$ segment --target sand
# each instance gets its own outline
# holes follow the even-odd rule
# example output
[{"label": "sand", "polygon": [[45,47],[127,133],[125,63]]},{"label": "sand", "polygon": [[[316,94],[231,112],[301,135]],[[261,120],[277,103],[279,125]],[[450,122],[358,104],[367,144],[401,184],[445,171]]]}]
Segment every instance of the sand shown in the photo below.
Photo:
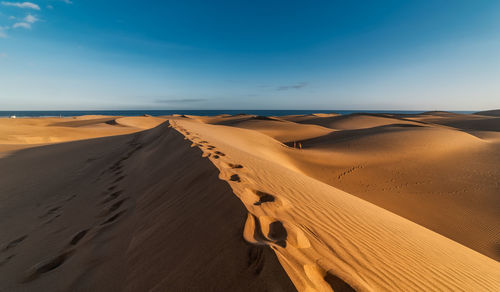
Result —
[{"label": "sand", "polygon": [[58,118],[20,118],[14,119],[4,118],[0,118],[0,157],[5,155],[12,151],[37,145],[44,145],[54,143],[86,139],[114,135],[127,134],[153,127],[163,122],[164,119],[149,117],[117,117],[89,115],[85,116]]},{"label": "sand", "polygon": [[218,170],[206,159],[201,159],[201,150],[191,147],[181,134],[170,128],[168,122],[154,129],[140,133],[65,143],[21,150],[2,159],[0,165],[0,192],[1,196],[0,215],[1,245],[0,252],[0,290],[61,291],[136,291],[156,290],[161,291],[203,290],[218,291],[244,290],[251,291],[290,291],[294,287],[269,247],[253,245],[243,240],[242,232],[246,217],[245,209],[226,183],[218,179]]},{"label": "sand", "polygon": [[500,197],[500,138],[500,118],[486,114],[460,115],[442,112],[430,112],[421,115],[365,114],[346,115],[322,114],[280,117],[265,117],[246,115],[206,117],[191,116],[145,117],[94,117],[0,120],[0,149],[4,154],[0,164],[0,291],[107,291],[114,290],[201,291],[500,291]]}]

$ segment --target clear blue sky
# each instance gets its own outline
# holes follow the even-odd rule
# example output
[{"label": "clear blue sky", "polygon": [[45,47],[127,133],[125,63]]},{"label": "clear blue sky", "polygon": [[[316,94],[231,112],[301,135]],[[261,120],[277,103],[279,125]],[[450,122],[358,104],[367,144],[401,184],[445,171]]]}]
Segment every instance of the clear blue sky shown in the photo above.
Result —
[{"label": "clear blue sky", "polygon": [[330,109],[475,110],[500,108],[500,1],[421,0],[417,1],[291,1],[192,1],[62,0],[0,1],[0,110],[123,109]]}]

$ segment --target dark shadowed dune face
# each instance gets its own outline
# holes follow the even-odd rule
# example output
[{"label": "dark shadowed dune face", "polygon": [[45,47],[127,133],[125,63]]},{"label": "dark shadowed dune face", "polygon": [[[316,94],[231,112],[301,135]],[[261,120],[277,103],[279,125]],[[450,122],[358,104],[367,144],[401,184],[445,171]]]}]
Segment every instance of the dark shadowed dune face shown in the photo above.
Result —
[{"label": "dark shadowed dune face", "polygon": [[[206,158],[167,123],[150,130],[135,134],[67,143],[23,150],[0,160],[0,190],[2,204],[0,208],[0,243],[6,243],[0,249],[0,291],[24,290],[41,291],[59,290],[116,291],[146,291],[152,289],[175,291],[189,290],[198,291],[295,291],[293,285],[270,248],[266,246],[255,246],[242,240],[242,230],[247,214],[245,207],[233,194],[227,183],[218,179],[218,171]],[[236,169],[243,166],[235,164]]]},{"label": "dark shadowed dune face", "polygon": [[478,115],[491,116],[500,117],[500,109],[496,109],[498,110],[492,110],[476,112],[475,114]]}]

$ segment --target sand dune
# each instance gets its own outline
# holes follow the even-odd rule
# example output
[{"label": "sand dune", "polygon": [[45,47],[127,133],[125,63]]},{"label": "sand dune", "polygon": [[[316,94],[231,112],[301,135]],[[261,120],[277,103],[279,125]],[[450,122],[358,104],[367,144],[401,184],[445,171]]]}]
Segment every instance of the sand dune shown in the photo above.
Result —
[{"label": "sand dune", "polygon": [[[87,117],[72,119],[28,119],[16,123],[6,119],[0,121],[4,147],[27,142],[15,134],[58,144],[19,150],[0,160],[0,224],[0,269],[0,290],[103,291],[117,290],[220,291],[494,291],[500,291],[499,214],[500,143],[497,120],[489,116],[433,112],[420,115],[325,114],[279,117],[263,117],[247,115],[144,117]],[[294,149],[292,141],[301,142],[303,149]]]},{"label": "sand dune", "polygon": [[500,110],[489,110],[487,111],[482,111],[474,113],[477,115],[492,116],[498,117],[499,115],[500,117]]},{"label": "sand dune", "polygon": [[157,126],[165,121],[166,120],[162,118],[152,117],[123,117],[115,120],[117,125],[134,128],[139,129],[149,129]]},{"label": "sand dune", "polygon": [[361,155],[374,155],[379,156],[383,154],[388,155],[383,159],[388,159],[404,156],[413,155],[417,152],[430,156],[452,154],[452,151],[459,149],[467,149],[475,146],[479,146],[483,141],[477,137],[463,132],[436,127],[428,127],[404,124],[389,125],[351,130],[336,131],[316,138],[301,141],[304,149],[322,149],[326,151],[332,151],[346,153],[353,153]]},{"label": "sand dune", "polygon": [[413,125],[418,124],[414,122],[387,115],[363,114],[354,114],[350,115],[308,115],[306,119],[295,117],[289,120],[304,124],[314,124],[333,129],[342,130],[348,130],[368,128],[393,124],[408,124]]},{"label": "sand dune", "polygon": [[0,242],[4,243],[0,253],[0,290],[75,291],[144,291],[148,290],[171,291],[191,290],[226,291],[290,291],[294,288],[269,247],[248,244],[242,239],[242,230],[246,216],[245,208],[232,193],[228,185],[218,179],[218,171],[208,160],[201,157],[201,153],[166,123],[152,130],[135,134],[67,143],[23,150],[0,161],[0,194],[2,203],[0,207]]},{"label": "sand dune", "polygon": [[[221,171],[222,178],[227,180],[249,211],[245,233],[247,241],[271,245],[278,255],[280,261],[297,288],[302,291],[336,289],[331,285],[348,285],[357,291],[386,290],[412,291],[417,290],[494,290],[499,288],[500,264],[496,261],[412,222],[305,175],[293,167],[290,160],[274,154],[287,149],[265,136],[258,137],[246,130],[223,126],[202,124],[183,119],[175,122],[176,127],[206,152]],[[241,168],[232,167],[236,161]],[[329,279],[336,279],[334,284]],[[213,151],[219,151],[223,156]]]},{"label": "sand dune", "polygon": [[318,117],[321,118],[327,118],[331,117],[340,116],[340,114],[332,113],[327,114],[323,113],[315,113],[317,114],[299,115],[295,115],[281,116],[280,119],[286,120],[294,122],[299,122],[304,121],[317,119]]},{"label": "sand dune", "polygon": [[474,130],[479,131],[500,131],[500,117],[475,115],[455,114],[453,113],[440,112],[436,113],[429,113],[414,117],[410,119],[421,121],[428,123],[443,125],[462,130],[469,132]]},{"label": "sand dune", "polygon": [[[500,256],[498,249],[499,240],[497,227],[498,223],[498,178],[500,174],[497,166],[500,160],[498,143],[492,144],[485,142],[474,141],[475,137],[464,139],[464,146],[459,148],[461,139],[449,140],[452,145],[448,145],[442,140],[435,141],[433,146],[418,140],[416,145],[411,145],[404,152],[393,145],[385,148],[383,142],[388,142],[390,137],[383,137],[386,141],[375,141],[381,143],[372,148],[367,147],[372,139],[357,139],[353,142],[340,143],[327,148],[298,151],[290,154],[296,167],[309,176],[355,195],[433,230],[473,249],[498,260]],[[392,136],[398,141],[400,146],[405,144],[408,133]]]},{"label": "sand dune", "polygon": [[[50,124],[48,126],[73,127],[83,127],[101,125],[101,126],[110,125],[116,125],[116,117],[108,116],[82,116],[80,117],[76,117],[71,120],[71,119],[67,122],[68,118],[64,118],[65,121],[60,121]],[[58,119],[63,119],[62,117]]]},{"label": "sand dune", "polygon": [[106,116],[79,116],[81,117],[59,118],[24,118],[14,119],[0,118],[0,157],[11,151],[24,148],[35,145],[40,145],[61,142],[78,140],[122,134],[127,134],[153,127],[163,122],[165,119],[136,117],[121,118]]},{"label": "sand dune", "polygon": [[248,129],[255,130],[267,135],[281,142],[288,142],[309,139],[325,135],[333,131],[334,130],[315,125],[299,124],[291,122],[274,117],[263,117],[248,115],[239,115],[235,117],[234,116],[214,118],[206,118],[201,121],[206,123],[220,125],[224,125]]}]

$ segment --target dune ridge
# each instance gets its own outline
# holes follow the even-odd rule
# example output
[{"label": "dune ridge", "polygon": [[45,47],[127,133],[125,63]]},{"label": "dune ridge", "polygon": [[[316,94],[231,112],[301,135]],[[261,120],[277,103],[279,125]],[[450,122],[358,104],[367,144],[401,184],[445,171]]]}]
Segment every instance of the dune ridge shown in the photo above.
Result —
[{"label": "dune ridge", "polygon": [[56,144],[22,150],[0,160],[0,247],[0,291],[201,291],[294,291],[295,289],[274,254],[268,247],[249,244],[242,237],[246,216],[244,207],[225,182],[218,179],[218,170],[206,159],[201,157],[201,152],[165,122],[153,129],[132,134]]},{"label": "dune ridge", "polygon": [[[270,245],[276,253],[281,263],[299,291],[329,291],[336,288],[329,280],[333,278],[356,291],[391,290],[408,291],[450,290],[459,291],[494,291],[500,288],[500,263],[421,226],[374,205],[300,173],[287,160],[275,155],[283,146],[266,136],[252,131],[224,126],[204,124],[183,119],[175,119],[172,124],[203,151],[219,169],[221,178],[229,182],[234,192],[242,201],[249,211],[245,231],[245,238],[250,242]],[[262,203],[262,194],[268,198]],[[242,168],[233,168],[234,163]]]}]

